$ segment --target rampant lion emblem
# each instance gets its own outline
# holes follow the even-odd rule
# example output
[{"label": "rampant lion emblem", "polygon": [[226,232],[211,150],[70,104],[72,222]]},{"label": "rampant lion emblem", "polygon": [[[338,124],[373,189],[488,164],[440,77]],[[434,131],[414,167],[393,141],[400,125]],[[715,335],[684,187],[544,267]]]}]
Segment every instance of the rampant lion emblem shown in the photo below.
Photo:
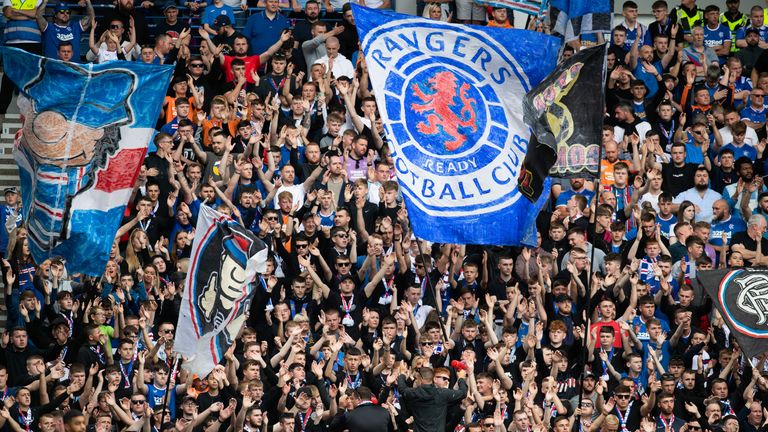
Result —
[{"label": "rampant lion emblem", "polygon": [[477,130],[475,109],[472,104],[476,104],[475,98],[470,98],[467,94],[470,88],[469,83],[463,83],[458,92],[460,103],[460,111],[458,116],[453,110],[459,104],[455,101],[457,94],[457,78],[451,71],[441,71],[428,80],[430,93],[425,93],[418,84],[413,84],[412,89],[417,97],[424,103],[420,104],[415,103],[411,104],[411,109],[415,112],[421,114],[428,113],[426,122],[417,123],[417,130],[421,133],[427,135],[434,135],[443,132],[453,139],[444,143],[445,147],[448,151],[454,151],[463,145],[467,139],[466,135],[459,131],[459,128],[471,128],[473,133]]}]

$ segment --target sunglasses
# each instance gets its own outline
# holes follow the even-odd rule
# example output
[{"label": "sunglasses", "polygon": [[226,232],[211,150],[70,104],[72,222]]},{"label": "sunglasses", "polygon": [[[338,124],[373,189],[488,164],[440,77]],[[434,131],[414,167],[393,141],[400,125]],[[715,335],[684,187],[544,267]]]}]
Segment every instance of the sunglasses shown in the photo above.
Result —
[{"label": "sunglasses", "polygon": [[423,346],[431,346],[434,344],[430,342],[421,342],[420,345]]},{"label": "sunglasses", "polygon": [[143,400],[131,400],[131,403],[134,404],[140,405],[145,403],[145,401]]},{"label": "sunglasses", "polygon": [[441,376],[436,376],[433,378],[438,379],[440,379],[445,381],[449,381],[449,377]]},{"label": "sunglasses", "polygon": [[123,27],[120,25],[110,25],[109,29],[119,29]]},{"label": "sunglasses", "polygon": [[265,219],[269,221],[276,221],[277,219],[277,217],[266,217]]},{"label": "sunglasses", "polygon": [[626,394],[617,394],[614,396],[618,399],[629,399],[630,397],[630,395]]},{"label": "sunglasses", "polygon": [[352,264],[349,262],[345,262],[343,263],[337,263],[337,266],[340,267],[348,267]]},{"label": "sunglasses", "polygon": [[58,12],[58,13],[67,14],[71,14],[71,11],[69,10],[61,10],[59,11]]},{"label": "sunglasses", "polygon": [[348,238],[348,235],[346,234],[337,234],[336,237],[343,238]]},{"label": "sunglasses", "polygon": [[296,244],[296,247],[300,249],[303,249],[308,247],[308,244]]},{"label": "sunglasses", "polygon": [[176,330],[173,329],[168,329],[164,330],[161,330],[161,333],[166,333],[164,334],[172,333]]},{"label": "sunglasses", "polygon": [[194,68],[202,68],[204,65],[201,63],[197,64],[190,64],[189,67]]},{"label": "sunglasses", "polygon": [[495,427],[494,423],[484,423],[483,426],[487,428],[494,427]]}]

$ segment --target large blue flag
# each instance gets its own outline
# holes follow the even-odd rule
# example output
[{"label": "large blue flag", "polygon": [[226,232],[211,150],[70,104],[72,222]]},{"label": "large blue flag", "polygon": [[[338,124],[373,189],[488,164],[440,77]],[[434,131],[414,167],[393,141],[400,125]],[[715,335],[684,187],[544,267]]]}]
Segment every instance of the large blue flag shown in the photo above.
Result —
[{"label": "large blue flag", "polygon": [[353,11],[371,81],[389,141],[398,179],[416,235],[432,241],[471,244],[533,245],[536,241],[535,219],[548,194],[533,203],[521,195],[521,188],[526,188],[530,179],[529,173],[520,169],[527,150],[530,131],[523,121],[523,99],[526,93],[541,81],[556,65],[559,42],[555,37],[527,31],[458,25],[354,6]]},{"label": "large blue flag", "polygon": [[29,249],[37,263],[55,255],[64,258],[69,272],[96,275],[103,273],[116,232],[121,222],[124,210],[139,172],[174,66],[161,66],[122,61],[84,65],[43,58],[14,48],[2,47],[4,71],[21,91],[18,102],[23,124],[22,129],[17,133],[14,154],[19,167],[22,193],[24,222],[28,230]]}]

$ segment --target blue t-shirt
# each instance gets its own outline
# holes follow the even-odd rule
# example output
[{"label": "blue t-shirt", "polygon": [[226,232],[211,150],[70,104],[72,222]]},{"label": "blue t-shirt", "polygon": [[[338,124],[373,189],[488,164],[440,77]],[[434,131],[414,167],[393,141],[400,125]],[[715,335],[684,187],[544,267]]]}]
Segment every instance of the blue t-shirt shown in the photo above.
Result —
[{"label": "blue t-shirt", "polygon": [[[745,40],[746,30],[750,28],[755,28],[751,25],[741,28],[736,31],[736,40]],[[757,29],[759,33],[761,41],[768,41],[768,26],[763,25],[763,26]]]},{"label": "blue t-shirt", "polygon": [[201,24],[207,24],[212,27],[216,18],[221,15],[227,15],[230,19],[233,24],[235,21],[234,11],[231,7],[224,4],[220,7],[216,7],[216,6],[212,4],[206,7],[201,18]]},{"label": "blue t-shirt", "polygon": [[704,156],[701,148],[696,145],[693,138],[689,132],[688,140],[685,144],[686,150],[686,156],[685,163],[704,164]]},{"label": "blue t-shirt", "polygon": [[740,92],[745,90],[750,91],[753,89],[753,84],[750,78],[742,76],[735,80],[733,84],[734,86],[735,92]]},{"label": "blue t-shirt", "polygon": [[[147,400],[151,408],[162,407],[164,402],[167,389],[159,389],[154,386],[154,384],[147,384],[148,389]],[[168,408],[171,418],[175,418],[176,410],[176,398],[174,388],[168,398]]]},{"label": "blue t-shirt", "polygon": [[273,19],[269,19],[264,12],[259,12],[249,17],[245,27],[243,33],[249,40],[249,54],[254,55],[259,55],[265,52],[275,43],[279,40],[283,30],[289,28],[290,24],[286,17],[278,13]]},{"label": "blue t-shirt", "polygon": [[660,225],[660,229],[661,235],[669,240],[671,228],[676,224],[677,220],[675,215],[673,215],[667,220],[662,219],[660,215],[657,215],[656,222]]},{"label": "blue t-shirt", "polygon": [[[715,246],[723,246],[722,237],[723,233],[725,233],[729,242],[729,243],[735,233],[746,231],[747,227],[743,219],[735,215],[731,215],[728,220],[718,221],[713,220],[711,226],[710,234],[708,242]],[[717,258],[719,261],[719,253],[717,253]]]},{"label": "blue t-shirt", "polygon": [[[645,84],[648,89],[648,91],[645,98],[648,99],[652,98],[657,92],[659,88],[657,80],[655,76],[645,71],[642,66],[642,62],[638,61],[636,67],[632,72],[636,78],[642,80]],[[658,73],[661,74],[663,71],[660,60],[652,64]]]},{"label": "blue t-shirt", "polygon": [[[624,44],[624,48],[628,51],[630,51],[634,43],[638,33],[638,29],[642,27],[643,31],[642,33],[646,33],[647,29],[638,22],[637,22],[634,29],[630,29],[625,26],[625,23],[619,24],[624,28],[626,32],[626,40]],[[639,41],[639,45],[641,45],[643,41]]]},{"label": "blue t-shirt", "polygon": [[765,107],[759,110],[755,109],[751,104],[741,110],[740,113],[741,119],[745,119],[755,123],[764,123],[766,120],[766,111]]},{"label": "blue t-shirt", "polygon": [[743,156],[745,156],[752,160],[757,160],[757,150],[753,147],[747,144],[743,144],[742,146],[738,147],[733,144],[734,143],[730,143],[722,147],[721,152],[726,149],[732,150],[734,154],[734,159],[737,159]]},{"label": "blue t-shirt", "polygon": [[43,52],[45,57],[57,59],[58,53],[58,48],[61,42],[71,42],[73,53],[72,61],[77,62],[81,62],[80,42],[83,29],[80,20],[70,21],[65,27],[54,23],[49,23],[43,33]]},{"label": "blue t-shirt", "polygon": [[556,202],[556,206],[566,206],[569,199],[577,194],[582,195],[586,197],[589,203],[594,196],[595,192],[586,189],[580,192],[575,192],[572,190],[565,191],[560,194]]},{"label": "blue t-shirt", "polygon": [[[704,45],[713,49],[714,49],[722,45],[726,42],[731,40],[731,33],[729,28],[723,24],[719,24],[719,26],[713,30],[706,25],[704,27]],[[726,57],[722,56],[719,56],[720,64],[724,64]]]}]

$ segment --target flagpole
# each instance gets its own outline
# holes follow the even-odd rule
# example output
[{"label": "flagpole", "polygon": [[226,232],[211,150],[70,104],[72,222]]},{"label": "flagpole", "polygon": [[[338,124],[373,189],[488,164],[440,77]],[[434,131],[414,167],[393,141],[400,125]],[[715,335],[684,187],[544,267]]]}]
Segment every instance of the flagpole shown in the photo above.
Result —
[{"label": "flagpole", "polygon": [[[585,331],[582,336],[584,347],[581,361],[583,365],[581,376],[579,378],[579,405],[580,407],[584,394],[583,383],[589,357],[589,348],[588,339],[590,332],[590,316],[592,292],[592,285],[594,277],[593,266],[596,248],[596,238],[597,234],[596,230],[597,220],[595,215],[602,190],[601,175],[603,148],[602,142],[598,143],[596,181],[597,186],[593,198],[595,205],[595,210],[589,216],[595,220],[591,225],[592,235],[591,254],[589,264],[589,275],[586,287],[586,293],[587,299],[585,307],[583,311]],[[604,87],[606,81],[607,67],[607,46],[606,46],[603,63],[602,84]],[[605,104],[604,97],[603,104]]]},{"label": "flagpole", "polygon": [[[168,410],[169,396],[171,391],[175,391],[175,382],[176,374],[178,370],[179,359],[177,353],[173,357],[174,359],[173,366],[169,373],[169,380],[166,386],[166,391],[163,400],[161,411],[161,416],[159,432],[163,432],[165,423],[164,420],[166,410]],[[173,388],[170,387],[173,382]]]},{"label": "flagpole", "polygon": [[[438,301],[436,293],[437,294],[431,281],[430,274],[432,270],[432,262],[431,255],[426,255],[423,250],[422,240],[416,237],[416,241],[420,255],[424,258],[425,256],[430,257],[429,261],[429,267],[426,262],[422,259],[422,263],[424,264],[425,276],[426,281],[432,295],[435,301],[436,309],[438,306],[437,301]],[[441,331],[447,342],[449,337],[443,325],[440,325]]]}]

